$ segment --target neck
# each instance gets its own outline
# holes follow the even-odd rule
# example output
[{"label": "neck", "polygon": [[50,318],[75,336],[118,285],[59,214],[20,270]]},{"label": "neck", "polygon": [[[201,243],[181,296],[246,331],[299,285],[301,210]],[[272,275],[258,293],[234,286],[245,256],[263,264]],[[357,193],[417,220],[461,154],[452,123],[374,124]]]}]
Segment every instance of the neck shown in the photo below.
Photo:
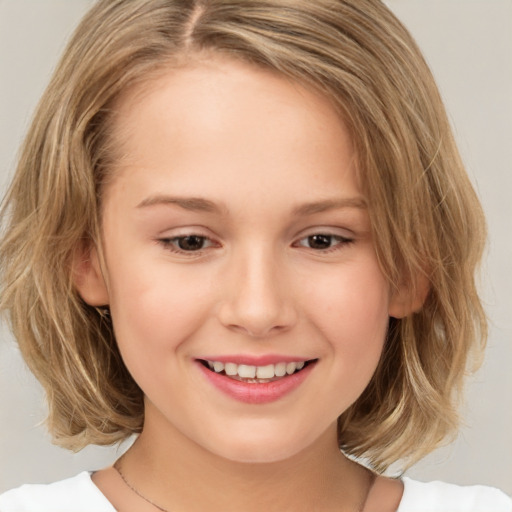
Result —
[{"label": "neck", "polygon": [[208,510],[213,512],[234,510],[275,512],[290,509],[301,511],[317,510],[343,512],[356,512],[366,493],[368,484],[368,475],[362,467],[347,459],[338,449],[335,424],[325,434],[312,445],[285,460],[253,463],[232,461],[211,452],[198,445],[170,426],[164,429],[148,421],[143,432],[123,460],[124,471],[131,484],[145,496],[169,510],[186,510],[192,512]]}]

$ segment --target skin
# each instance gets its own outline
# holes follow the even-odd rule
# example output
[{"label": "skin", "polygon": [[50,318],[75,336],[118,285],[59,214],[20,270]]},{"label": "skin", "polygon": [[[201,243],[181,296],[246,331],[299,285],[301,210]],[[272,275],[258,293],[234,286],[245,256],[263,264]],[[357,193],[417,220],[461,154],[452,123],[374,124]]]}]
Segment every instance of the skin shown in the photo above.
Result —
[{"label": "skin", "polygon": [[[368,491],[368,472],[341,454],[336,443],[336,418],[358,398],[373,375],[383,348],[389,316],[401,317],[409,312],[400,293],[393,295],[376,259],[366,202],[357,180],[350,134],[327,98],[271,72],[244,63],[210,56],[164,74],[142,90],[129,92],[120,103],[114,132],[124,155],[105,191],[103,207],[103,260],[93,247],[77,266],[77,287],[86,303],[109,306],[118,344],[126,365],[145,394],[145,425],[142,433],[123,461],[123,471],[131,483],[143,494],[169,510],[293,510],[355,511]],[[247,404],[231,398],[212,386],[200,370],[196,359],[233,354],[257,356],[272,354],[317,361],[304,383],[285,396],[267,404]],[[126,487],[112,467],[94,474],[93,481],[119,510],[156,510]],[[402,493],[401,482],[378,477],[364,510],[395,511]],[[196,251],[179,248],[195,234]],[[325,235],[319,247],[312,235]]]}]

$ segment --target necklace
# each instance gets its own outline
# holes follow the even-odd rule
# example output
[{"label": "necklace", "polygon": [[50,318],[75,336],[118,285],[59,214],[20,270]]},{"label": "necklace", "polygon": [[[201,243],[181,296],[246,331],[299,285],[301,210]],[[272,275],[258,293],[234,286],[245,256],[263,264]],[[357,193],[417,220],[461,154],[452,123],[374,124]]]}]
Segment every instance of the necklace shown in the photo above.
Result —
[{"label": "necklace", "polygon": [[[126,478],[122,470],[121,466],[121,462],[124,456],[123,454],[114,464],[113,467],[116,470],[127,487],[141,498],[154,507],[162,512],[170,512],[170,511],[160,506],[146,497],[137,490]],[[361,503],[356,512],[363,512],[365,506],[369,495],[374,483],[376,479],[376,474],[368,470],[369,477],[367,487],[364,498]]]},{"label": "necklace", "polygon": [[168,510],[158,505],[144,496],[132,485],[128,481],[122,471],[121,466],[121,462],[124,456],[123,454],[114,464],[113,466],[120,476],[126,485],[136,494],[141,498],[162,512],[169,512]]}]

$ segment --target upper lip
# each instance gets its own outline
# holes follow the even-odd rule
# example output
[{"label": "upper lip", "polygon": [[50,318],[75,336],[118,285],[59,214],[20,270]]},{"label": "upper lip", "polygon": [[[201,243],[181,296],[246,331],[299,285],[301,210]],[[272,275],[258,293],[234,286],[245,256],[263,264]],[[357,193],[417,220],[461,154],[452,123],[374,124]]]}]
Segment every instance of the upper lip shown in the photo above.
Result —
[{"label": "upper lip", "polygon": [[260,355],[235,354],[231,355],[210,355],[203,357],[197,359],[207,361],[216,361],[224,363],[233,363],[254,366],[263,366],[280,363],[303,362],[309,361],[315,358],[307,358],[299,356],[295,356],[274,354]]}]

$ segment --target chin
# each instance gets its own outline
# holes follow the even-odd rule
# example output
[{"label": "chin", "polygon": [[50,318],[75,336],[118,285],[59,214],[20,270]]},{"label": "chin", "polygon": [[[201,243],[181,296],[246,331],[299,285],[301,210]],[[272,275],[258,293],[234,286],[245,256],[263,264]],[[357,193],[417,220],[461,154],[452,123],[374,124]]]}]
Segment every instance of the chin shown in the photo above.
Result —
[{"label": "chin", "polygon": [[264,436],[260,434],[249,439],[237,438],[231,435],[220,443],[218,443],[210,450],[215,454],[233,462],[253,464],[267,464],[280,462],[292,458],[307,449],[314,442],[308,439],[302,438],[291,439],[291,436]]}]

